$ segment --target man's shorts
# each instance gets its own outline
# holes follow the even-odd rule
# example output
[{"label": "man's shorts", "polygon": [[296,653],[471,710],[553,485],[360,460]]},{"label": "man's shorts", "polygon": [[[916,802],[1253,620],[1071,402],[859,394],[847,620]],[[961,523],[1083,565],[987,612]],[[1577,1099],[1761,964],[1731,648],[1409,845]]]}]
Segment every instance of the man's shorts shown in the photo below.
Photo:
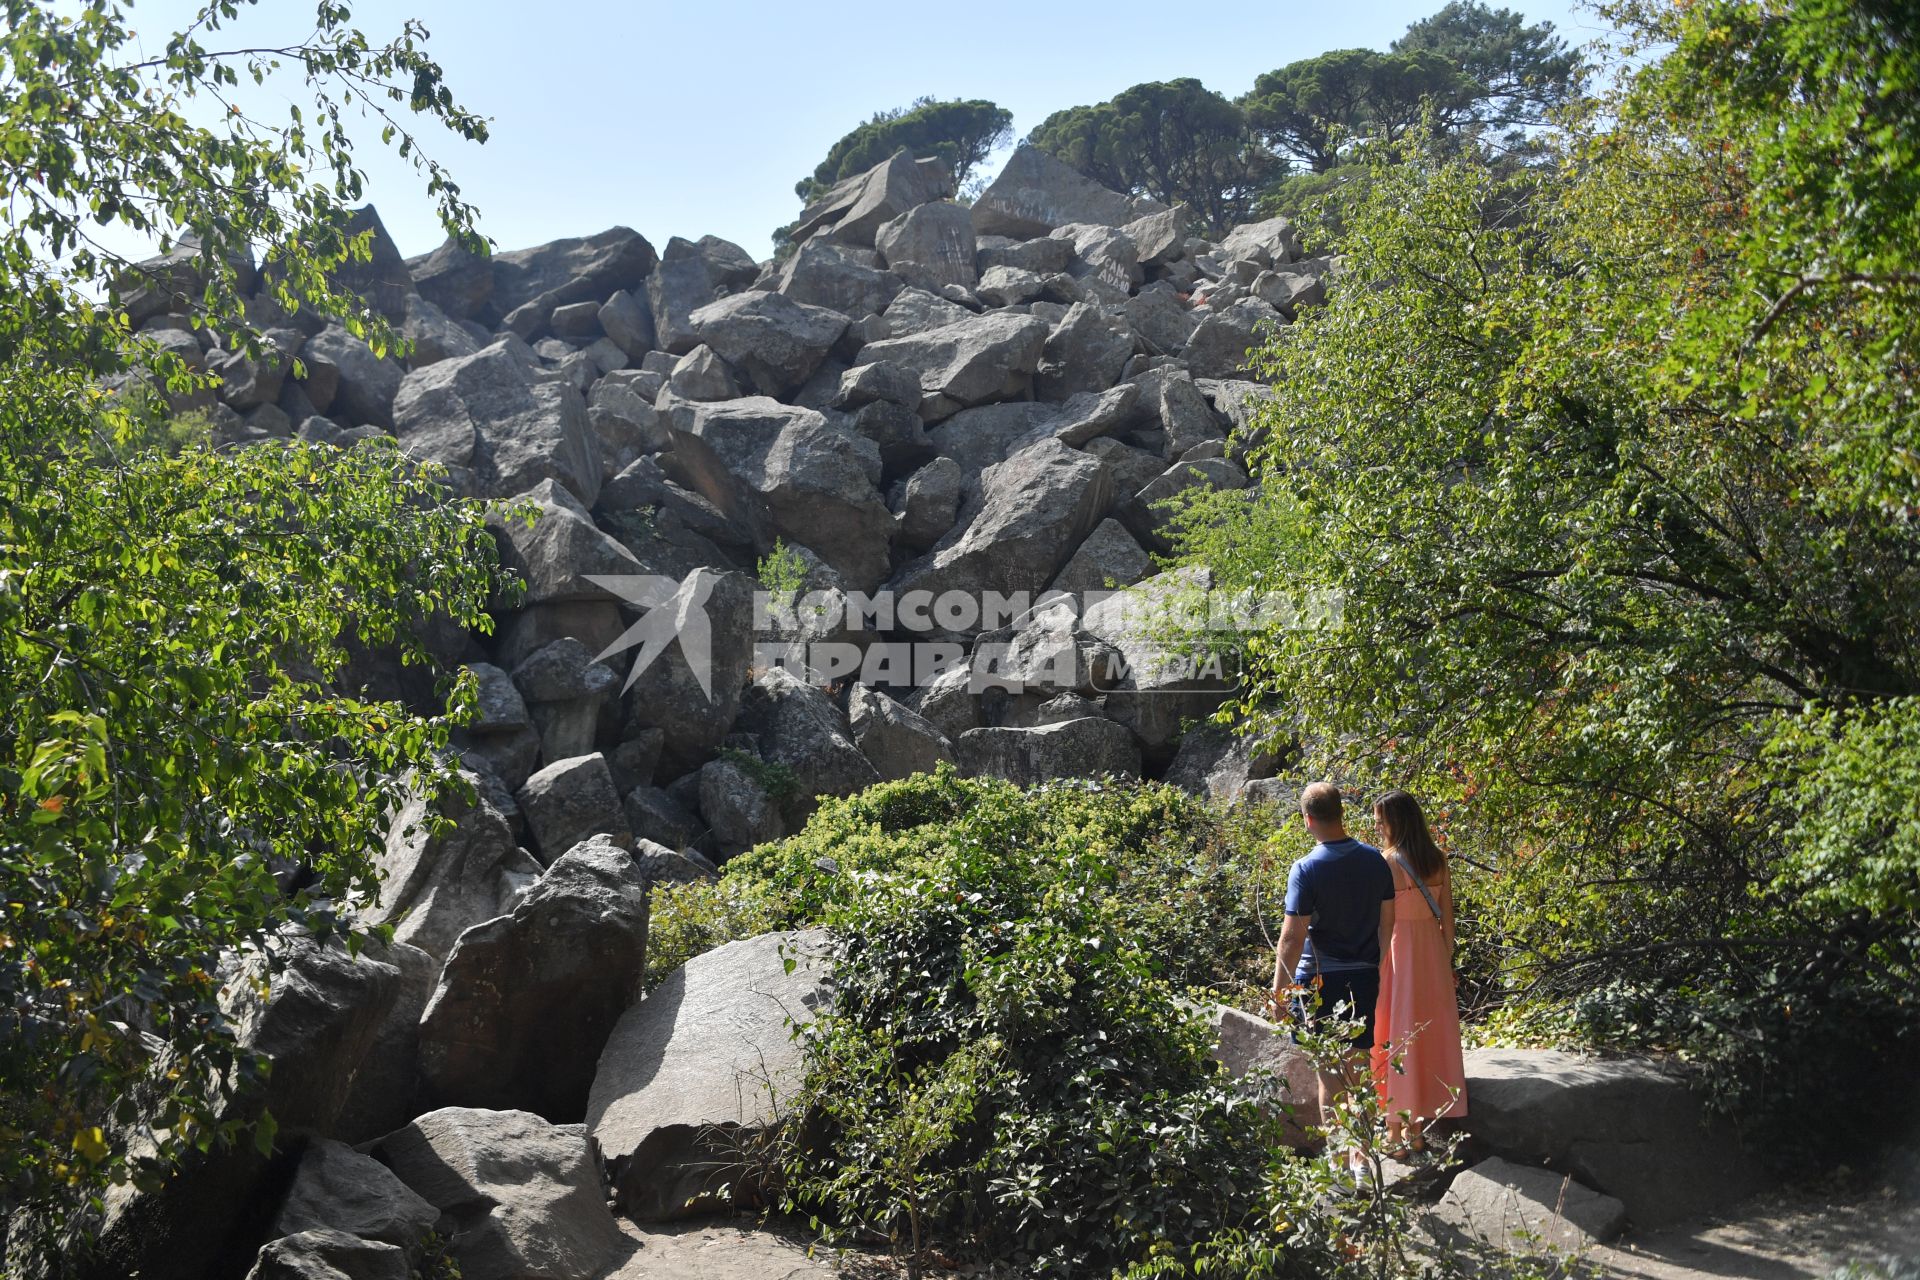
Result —
[{"label": "man's shorts", "polygon": [[1376,966],[1363,969],[1338,970],[1321,973],[1302,984],[1316,990],[1319,996],[1318,1009],[1307,996],[1294,997],[1295,1014],[1301,1026],[1310,1027],[1320,1020],[1363,1020],[1365,1030],[1352,1044],[1355,1049],[1368,1050],[1373,1047],[1375,1035],[1375,1017],[1380,987],[1379,971]]}]

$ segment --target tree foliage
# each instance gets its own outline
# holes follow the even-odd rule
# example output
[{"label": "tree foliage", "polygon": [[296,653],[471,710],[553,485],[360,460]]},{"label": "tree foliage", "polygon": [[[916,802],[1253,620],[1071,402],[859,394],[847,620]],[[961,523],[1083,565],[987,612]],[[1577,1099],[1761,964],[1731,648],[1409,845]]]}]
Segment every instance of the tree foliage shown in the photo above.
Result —
[{"label": "tree foliage", "polygon": [[1248,120],[1275,151],[1321,174],[1336,165],[1343,148],[1362,138],[1392,145],[1419,123],[1429,102],[1447,116],[1464,112],[1477,86],[1452,58],[1424,49],[1388,54],[1366,49],[1345,49],[1313,57],[1261,74],[1244,101]]},{"label": "tree foliage", "polygon": [[1553,23],[1528,23],[1519,11],[1492,8],[1476,0],[1454,0],[1439,12],[1415,22],[1391,46],[1392,54],[1432,53],[1445,58],[1471,85],[1470,97],[1448,119],[1455,126],[1469,122],[1483,129],[1520,129],[1547,124],[1552,112],[1573,100],[1583,88],[1586,70],[1579,53],[1554,33]]},{"label": "tree foliage", "polygon": [[1028,141],[1115,190],[1130,194],[1146,194],[1167,204],[1188,204],[1204,225],[1222,230],[1247,217],[1255,193],[1274,175],[1273,161],[1258,142],[1241,107],[1191,78],[1135,85],[1105,103],[1056,111],[1030,133]]},{"label": "tree foliage", "polygon": [[1011,137],[1011,112],[986,100],[939,100],[924,96],[907,108],[881,111],[839,139],[812,173],[796,183],[796,194],[808,202],[840,180],[862,173],[903,149],[917,158],[937,155],[952,171],[956,189],[962,189],[975,168]]},{"label": "tree foliage", "polygon": [[[456,105],[414,22],[382,45],[354,30],[347,6],[325,0],[305,42],[270,50],[227,35],[248,5],[214,0],[178,35],[135,43],[126,3],[8,3],[0,44],[0,180],[11,196],[0,218],[0,920],[0,1196],[50,1229],[113,1183],[156,1184],[185,1152],[238,1137],[222,1099],[257,1073],[216,999],[222,958],[292,927],[344,933],[341,902],[372,885],[371,858],[400,785],[443,781],[447,716],[363,689],[349,657],[375,648],[431,671],[420,628],[431,618],[484,627],[495,556],[478,507],[459,502],[390,446],[342,452],[287,443],[219,453],[168,420],[168,403],[206,394],[213,381],[130,331],[126,313],[98,298],[149,282],[184,289],[189,322],[233,349],[261,350],[240,296],[256,260],[279,307],[333,315],[384,352],[394,340],[380,317],[331,283],[345,262],[369,258],[369,236],[350,234],[347,204],[363,194],[347,125],[363,115],[420,171],[450,233],[483,249],[457,188],[421,149],[418,124],[483,139],[485,123]],[[160,278],[102,246],[99,228],[124,226],[177,252]],[[280,124],[258,120],[241,105],[242,78],[274,82],[303,99]],[[442,682],[456,712],[471,690]]]},{"label": "tree foliage", "polygon": [[1920,863],[1912,843],[1920,612],[1914,348],[1920,291],[1920,31],[1905,8],[1718,1],[1694,5],[1636,4],[1617,12],[1653,56],[1590,108],[1543,169],[1512,171],[1471,152],[1412,145],[1398,162],[1376,161],[1343,218],[1344,270],[1332,305],[1274,340],[1264,357],[1277,381],[1252,458],[1266,484],[1195,510],[1187,550],[1233,582],[1330,591],[1345,601],[1338,625],[1260,637],[1246,703],[1269,735],[1300,738],[1319,767],[1425,791],[1457,846],[1497,868],[1475,904],[1507,952],[1508,989],[1536,1010],[1572,1010],[1614,1037],[1687,1042],[1755,1092],[1784,1099],[1819,1076],[1794,1062],[1867,1063],[1913,1039]]}]

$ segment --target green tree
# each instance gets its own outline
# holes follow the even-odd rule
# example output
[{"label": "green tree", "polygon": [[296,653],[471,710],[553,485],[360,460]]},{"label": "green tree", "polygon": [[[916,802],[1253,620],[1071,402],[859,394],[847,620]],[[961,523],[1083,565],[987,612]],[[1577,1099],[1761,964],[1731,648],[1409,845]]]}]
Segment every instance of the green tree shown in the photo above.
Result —
[{"label": "green tree", "polygon": [[[394,339],[378,315],[330,283],[345,263],[370,257],[369,236],[351,234],[347,205],[363,193],[346,122],[364,114],[423,176],[450,234],[483,249],[457,188],[423,151],[415,122],[481,140],[485,123],[456,105],[414,22],[382,45],[354,30],[347,6],[326,0],[304,42],[272,50],[226,34],[248,5],[214,0],[178,35],[135,42],[125,2],[9,3],[0,43],[0,183],[9,193],[0,231],[0,1198],[51,1231],[114,1183],[156,1184],[185,1153],[239,1137],[222,1097],[257,1074],[215,999],[221,954],[266,945],[288,924],[318,934],[345,932],[339,904],[373,886],[372,854],[402,784],[444,782],[448,715],[371,695],[348,676],[348,653],[375,648],[429,665],[420,627],[432,617],[484,628],[495,557],[478,505],[460,502],[390,445],[343,452],[294,443],[217,453],[166,422],[167,395],[192,396],[213,383],[130,331],[126,313],[98,300],[118,285],[179,289],[191,322],[232,349],[261,350],[242,309],[256,256],[275,306],[331,314],[383,351]],[[177,252],[157,275],[101,247],[100,227],[127,227]],[[242,77],[279,83],[308,104],[269,125],[241,106]],[[470,680],[441,682],[455,714],[471,701]],[[130,1163],[129,1138],[144,1124],[155,1154]]]},{"label": "green tree", "polygon": [[986,100],[939,100],[924,96],[907,108],[882,111],[839,139],[812,173],[795,184],[796,195],[809,202],[837,182],[873,167],[902,149],[917,157],[937,156],[949,166],[957,189],[963,189],[972,172],[1011,136],[1011,112]]},{"label": "green tree", "polygon": [[1472,97],[1463,105],[1446,103],[1455,113],[1449,122],[1457,127],[1470,122],[1485,128],[1515,129],[1545,125],[1552,111],[1569,103],[1580,93],[1587,73],[1580,54],[1555,34],[1552,22],[1526,23],[1523,15],[1513,10],[1491,8],[1478,0],[1454,0],[1436,14],[1413,23],[1390,48],[1396,54],[1427,52],[1443,56],[1473,83]]},{"label": "green tree", "polygon": [[1424,50],[1385,54],[1365,49],[1345,49],[1319,55],[1261,74],[1242,103],[1251,126],[1278,152],[1320,174],[1335,167],[1344,148],[1362,139],[1394,144],[1420,122],[1429,103],[1448,115],[1466,110],[1476,86],[1446,55]]},{"label": "green tree", "polygon": [[[1881,1103],[1852,1110],[1837,1097],[1920,1034],[1910,996],[1920,960],[1920,860],[1911,836],[1920,764],[1920,557],[1915,346],[1920,333],[1920,30],[1910,9],[1826,1],[1788,5],[1712,1],[1617,10],[1652,57],[1586,111],[1544,170],[1514,170],[1444,146],[1374,164],[1340,241],[1346,264],[1333,303],[1266,349],[1277,381],[1252,461],[1263,487],[1197,508],[1187,549],[1229,584],[1326,591],[1344,602],[1336,625],[1265,634],[1255,647],[1246,708],[1269,735],[1298,738],[1315,766],[1424,791],[1457,847],[1495,869],[1475,885],[1475,910],[1507,956],[1510,988],[1617,1037],[1686,1042],[1759,1099],[1886,1120]],[[1864,1132],[1837,1122],[1822,1133],[1840,1143]]]},{"label": "green tree", "polygon": [[1031,132],[1028,141],[1117,191],[1148,195],[1168,204],[1187,203],[1206,226],[1220,230],[1245,219],[1256,191],[1274,175],[1273,160],[1254,135],[1239,106],[1191,78],[1135,85],[1105,103],[1056,111]]}]

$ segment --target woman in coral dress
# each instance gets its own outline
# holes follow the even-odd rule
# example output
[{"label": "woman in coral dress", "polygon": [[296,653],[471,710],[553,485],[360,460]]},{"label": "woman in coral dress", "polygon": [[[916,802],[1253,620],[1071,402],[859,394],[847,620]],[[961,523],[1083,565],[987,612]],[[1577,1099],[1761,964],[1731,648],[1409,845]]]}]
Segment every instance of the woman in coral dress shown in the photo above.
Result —
[{"label": "woman in coral dress", "polygon": [[1463,1117],[1467,1110],[1458,1006],[1453,967],[1454,911],[1447,860],[1433,840],[1418,800],[1404,791],[1392,791],[1374,805],[1377,833],[1396,886],[1393,934],[1388,952],[1383,956],[1372,1063],[1374,1078],[1387,1114],[1391,1141],[1419,1149],[1426,1126],[1438,1119]]}]

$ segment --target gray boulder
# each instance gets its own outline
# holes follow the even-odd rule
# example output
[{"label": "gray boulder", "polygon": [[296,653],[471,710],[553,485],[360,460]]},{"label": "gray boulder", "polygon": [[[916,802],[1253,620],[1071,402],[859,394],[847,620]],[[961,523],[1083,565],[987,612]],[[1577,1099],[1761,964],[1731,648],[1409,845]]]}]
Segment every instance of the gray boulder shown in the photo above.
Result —
[{"label": "gray boulder", "polygon": [[1057,574],[1086,536],[1093,530],[1109,505],[1110,483],[1106,467],[1092,456],[1045,439],[988,468],[983,476],[980,509],[963,527],[949,533],[931,554],[903,570],[893,582],[895,590],[963,591],[1038,592]]},{"label": "gray boulder", "polygon": [[881,475],[880,451],[872,442],[834,429],[819,412],[779,404],[768,398],[752,397],[710,405],[677,405],[670,412],[676,462],[694,488],[728,516],[805,544],[820,554],[854,589],[869,589],[886,574],[892,518],[875,486]]},{"label": "gray boulder", "polygon": [[[731,400],[741,396],[741,388],[732,368],[708,346],[701,344],[680,357],[666,380],[672,397],[691,401],[708,402]],[[672,402],[664,399],[658,403],[666,406]]]},{"label": "gray boulder", "polygon": [[329,1229],[394,1246],[416,1259],[427,1235],[436,1226],[438,1210],[412,1191],[381,1163],[338,1141],[319,1138],[308,1145],[271,1228],[277,1237],[306,1231]]},{"label": "gray boulder", "polygon": [[707,763],[699,772],[699,805],[720,856],[728,857],[784,835],[786,830],[778,804],[744,762],[723,757]]},{"label": "gray boulder", "polygon": [[1129,586],[1149,576],[1154,570],[1153,561],[1121,523],[1108,517],[1082,542],[1066,565],[1047,587],[1051,590],[1082,596]]},{"label": "gray boulder", "polygon": [[443,1104],[529,1110],[557,1122],[573,1122],[583,1114],[595,1062],[617,1019],[638,995],[648,927],[648,883],[626,849],[602,837],[580,843],[557,858],[508,915],[478,924],[463,933],[445,962],[436,991],[421,1017],[419,1047],[422,1077],[430,1097]]},{"label": "gray boulder", "polygon": [[1163,762],[1186,724],[1201,720],[1218,708],[1232,688],[1235,674],[1223,660],[1212,664],[1167,643],[1159,637],[1170,620],[1184,615],[1195,596],[1209,586],[1204,571],[1176,570],[1160,574],[1095,602],[1084,611],[1082,623],[1087,631],[1113,647],[1122,656],[1124,676],[1106,693],[1106,714],[1130,729]]},{"label": "gray boulder", "polygon": [[532,775],[516,793],[516,799],[526,819],[536,852],[548,863],[590,836],[606,834],[622,845],[632,842],[621,803],[604,755],[597,753],[554,761]]},{"label": "gray boulder", "polygon": [[773,1122],[800,1081],[803,1048],[792,1032],[812,1019],[829,1001],[826,933],[816,930],[768,935],[728,944],[699,956],[671,974],[622,1017],[601,1056],[588,1107],[588,1126],[607,1163],[618,1207],[637,1221],[658,1221],[722,1206],[722,1188],[731,1183],[735,1195],[753,1190],[740,1185],[741,1171],[725,1152],[730,1136],[756,1131]]},{"label": "gray boulder", "polygon": [[339,1230],[314,1229],[272,1240],[261,1248],[247,1280],[408,1280],[412,1272],[406,1252],[392,1244],[369,1240]]},{"label": "gray boulder", "polygon": [[533,522],[495,512],[487,518],[499,549],[502,566],[517,573],[526,586],[521,603],[531,605],[609,598],[607,589],[590,581],[591,576],[641,573],[643,567],[628,549],[600,530],[578,498],[555,480],[547,479],[513,500],[536,508]]},{"label": "gray boulder", "polygon": [[707,236],[693,242],[677,236],[670,240],[656,270],[647,278],[647,298],[653,324],[655,345],[661,350],[676,355],[689,351],[699,342],[690,325],[690,314],[720,296],[752,283],[758,269],[741,248],[717,237]]},{"label": "gray boulder", "polygon": [[[886,331],[882,338],[901,339],[969,320],[975,315],[965,307],[923,289],[909,287],[899,291],[888,304],[882,316]],[[861,357],[865,362],[884,358],[863,351]]]},{"label": "gray boulder", "polygon": [[332,377],[337,387],[330,404],[333,415],[355,425],[371,425],[390,430],[395,427],[395,398],[406,372],[396,363],[376,355],[366,343],[337,325],[330,325],[305,343],[300,356],[311,380]]},{"label": "gray boulder", "polygon": [[593,750],[602,711],[621,683],[622,676],[605,664],[595,661],[594,651],[574,637],[564,637],[530,654],[515,670],[512,677],[525,698],[532,721],[538,729],[543,757],[554,760],[585,755]]},{"label": "gray boulder", "polygon": [[1178,355],[1183,351],[1199,322],[1174,291],[1162,285],[1142,290],[1123,305],[1123,314],[1140,344],[1151,354]]},{"label": "gray boulder", "polygon": [[412,346],[407,357],[407,368],[412,371],[443,360],[473,355],[482,344],[433,303],[416,294],[408,296],[400,332]]},{"label": "gray boulder", "polygon": [[1185,256],[1186,246],[1192,227],[1191,210],[1183,203],[1172,208],[1150,214],[1125,225],[1123,231],[1136,248],[1138,262],[1144,267],[1155,267]]},{"label": "gray boulder", "polygon": [[977,239],[976,265],[982,276],[995,267],[1003,267],[1036,275],[1043,278],[1065,272],[1073,256],[1073,247],[1070,241],[1053,238],[1048,232],[1038,232],[1033,239],[1015,240],[1000,236],[983,236]]},{"label": "gray boulder", "polygon": [[869,361],[846,371],[841,377],[832,407],[849,411],[858,410],[872,403],[883,402],[910,408],[917,407],[922,395],[917,375],[906,368],[882,361]]},{"label": "gray boulder", "polygon": [[975,287],[976,295],[993,307],[1009,307],[1020,306],[1045,297],[1049,287],[1047,278],[1033,272],[1009,266],[997,265],[987,269]]},{"label": "gray boulder", "polygon": [[1111,317],[1094,305],[1083,303],[1074,305],[1047,337],[1035,384],[1036,394],[1044,401],[1063,402],[1078,394],[1105,392],[1117,382],[1133,352],[1132,332],[1125,322]]},{"label": "gray boulder", "polygon": [[493,276],[490,258],[473,252],[451,238],[426,256],[409,260],[407,266],[419,295],[457,321],[478,319],[488,309],[492,296]]},{"label": "gray boulder", "polygon": [[365,261],[351,260],[336,267],[332,273],[332,284],[364,299],[372,309],[391,321],[400,321],[405,314],[407,299],[414,294],[415,284],[402,257],[382,222],[374,206],[370,204],[348,211],[345,228],[347,236],[369,236],[370,257]]},{"label": "gray boulder", "polygon": [[1225,260],[1251,261],[1262,267],[1272,267],[1284,265],[1297,259],[1300,253],[1298,236],[1291,222],[1284,217],[1275,217],[1254,223],[1242,224],[1233,228],[1217,245],[1218,256]]},{"label": "gray boulder", "polygon": [[976,233],[1023,239],[1046,235],[1056,228],[1073,222],[1119,227],[1148,212],[1126,197],[1103,186],[1035,146],[1019,145],[995,180],[976,198],[971,210]]},{"label": "gray boulder", "polygon": [[500,497],[523,493],[547,478],[558,482],[589,507],[597,496],[603,468],[582,397],[569,385],[537,379],[538,361],[522,342],[507,337],[470,356],[441,361],[406,375],[393,401],[393,424],[404,450],[448,467],[457,486],[477,494]]},{"label": "gray boulder", "polygon": [[618,290],[638,288],[654,269],[658,260],[652,245],[642,236],[626,227],[615,227],[591,237],[563,239],[531,248],[497,253],[490,259],[493,278],[491,308],[501,317],[532,303],[548,313],[569,303],[601,302]]},{"label": "gray boulder", "polygon": [[1248,369],[1247,352],[1262,341],[1268,328],[1286,324],[1285,319],[1269,305],[1254,298],[1245,298],[1222,309],[1208,311],[1188,340],[1182,353],[1194,378],[1240,378]]},{"label": "gray boulder", "polygon": [[753,291],[724,298],[697,309],[689,317],[689,324],[698,338],[744,375],[759,393],[778,398],[788,396],[806,382],[847,325],[846,317],[834,311],[797,302],[780,293]]},{"label": "gray boulder", "polygon": [[1308,1128],[1318,1122],[1318,1074],[1310,1058],[1294,1042],[1285,1028],[1227,1005],[1212,1005],[1208,1015],[1215,1034],[1215,1056],[1231,1079],[1247,1080],[1272,1089],[1271,1100],[1291,1109],[1283,1140],[1297,1149],[1312,1141]]},{"label": "gray boulder", "polygon": [[1136,419],[1140,388],[1137,382],[1126,382],[1102,391],[1084,391],[1069,397],[1050,426],[1050,434],[1062,443],[1080,448],[1099,436],[1121,431],[1131,426]]},{"label": "gray boulder", "polygon": [[816,796],[846,796],[879,780],[878,773],[848,736],[846,721],[829,694],[776,667],[761,675],[745,692],[739,720],[740,728],[758,736],[762,758],[770,765],[784,766],[795,779],[794,793],[781,799],[783,814],[790,829],[799,829],[816,806]]},{"label": "gray boulder", "polygon": [[899,277],[881,268],[875,252],[817,237],[800,245],[782,266],[773,283],[776,291],[796,302],[831,309],[854,321],[884,312],[904,286]]},{"label": "gray boulder", "polygon": [[[380,899],[365,910],[368,925],[393,924],[395,941],[417,947],[435,957],[444,957],[460,934],[472,925],[507,913],[540,872],[539,864],[516,845],[505,817],[482,798],[468,802],[450,790],[435,801],[416,793],[401,806],[390,824],[384,846],[375,857],[381,880]],[[446,821],[445,829],[435,833],[431,819],[435,814]]]},{"label": "gray boulder", "polygon": [[953,760],[953,744],[937,727],[916,712],[877,689],[856,682],[849,693],[849,725],[852,738],[882,780],[904,778],[919,773],[932,773],[940,762]]},{"label": "gray boulder", "polygon": [[1524,1254],[1542,1246],[1575,1252],[1619,1237],[1628,1222],[1625,1207],[1619,1199],[1595,1191],[1568,1176],[1495,1158],[1486,1159],[1457,1175],[1433,1211],[1433,1218],[1478,1240]]},{"label": "gray boulder", "polygon": [[944,397],[955,408],[1020,397],[1030,386],[1048,337],[1048,325],[1035,317],[998,313],[974,317],[922,333],[870,343],[861,354],[866,361],[887,360],[918,374],[924,395]]},{"label": "gray boulder", "polygon": [[1020,449],[1053,435],[1061,414],[1054,406],[1028,401],[1013,401],[964,409],[943,421],[927,435],[937,455],[955,460],[966,478],[968,492],[978,493],[982,471]]},{"label": "gray boulder", "polygon": [[790,233],[790,240],[800,244],[822,231],[829,231],[834,241],[872,249],[879,227],[920,205],[950,196],[953,192],[952,176],[938,160],[916,160],[903,149],[864,173],[842,180],[804,210]]},{"label": "gray boulder", "polygon": [[[700,569],[688,574],[670,598],[654,607],[655,614],[664,610],[677,638],[633,676],[625,696],[628,725],[633,728],[657,727],[663,732],[662,761],[673,773],[691,770],[709,758],[733,724],[753,657],[755,581],[743,573]],[[650,836],[664,844],[676,844],[660,835]]]},{"label": "gray boulder", "polygon": [[1256,750],[1252,738],[1209,723],[1192,729],[1181,735],[1177,752],[1162,780],[1196,795],[1227,803],[1237,798],[1251,781],[1272,777],[1276,762],[1271,754]]},{"label": "gray boulder", "polygon": [[428,1113],[380,1141],[373,1153],[413,1190],[438,1209],[450,1231],[450,1252],[464,1280],[593,1280],[616,1258],[622,1245],[621,1230],[607,1207],[589,1140],[578,1125],[557,1126],[527,1112],[446,1108]]},{"label": "gray boulder", "polygon": [[[411,945],[399,942],[375,951],[377,958],[397,968],[401,975],[396,996],[355,1073],[348,1096],[329,1133],[347,1144],[364,1142],[394,1130],[422,1109],[417,1105],[420,1088],[418,1061],[419,1020],[437,985],[442,958]],[[537,871],[530,858],[527,865]]]},{"label": "gray boulder", "polygon": [[1138,262],[1138,248],[1127,234],[1113,226],[1073,223],[1055,229],[1051,234],[1072,244],[1074,252],[1066,273],[1076,280],[1095,280],[1115,291],[1120,298],[1144,280],[1144,274]]},{"label": "gray boulder", "polygon": [[887,268],[926,287],[952,284],[971,289],[975,282],[975,235],[968,209],[946,200],[922,204],[877,228],[874,244]]},{"label": "gray boulder", "polygon": [[603,479],[611,479],[641,457],[661,451],[670,443],[665,420],[654,407],[650,397],[643,397],[631,382],[619,381],[609,377],[600,379],[591,389],[587,402],[589,423],[599,449]]},{"label": "gray boulder", "polygon": [[1757,1162],[1744,1152],[1727,1126],[1710,1121],[1683,1076],[1652,1061],[1635,1058],[1602,1060],[1559,1051],[1476,1049],[1465,1057],[1470,1132],[1483,1150],[1519,1163],[1544,1165],[1621,1200],[1634,1224],[1645,1229],[1712,1212],[1749,1195],[1761,1185]]},{"label": "gray boulder", "polygon": [[956,739],[956,755],[962,773],[998,777],[1026,787],[1060,777],[1140,776],[1140,754],[1127,728],[1105,718],[1081,718],[1050,725],[1030,728],[991,727],[968,730]]},{"label": "gray boulder", "polygon": [[895,540],[899,545],[914,551],[922,551],[932,546],[951,529],[963,498],[965,481],[961,466],[949,457],[938,457],[916,471],[899,486],[899,498],[892,505],[897,520]]},{"label": "gray boulder", "polygon": [[1166,436],[1166,454],[1178,458],[1206,442],[1224,439],[1225,427],[1196,383],[1179,368],[1156,368],[1139,377],[1142,405],[1154,414]]},{"label": "gray boulder", "polygon": [[643,785],[631,789],[624,800],[624,810],[636,838],[636,847],[651,845],[678,850],[686,847],[700,834],[702,827],[699,819],[662,788]]},{"label": "gray boulder", "polygon": [[623,288],[615,291],[599,308],[596,316],[600,329],[632,360],[638,361],[655,347],[655,334],[651,311],[628,290]]}]

